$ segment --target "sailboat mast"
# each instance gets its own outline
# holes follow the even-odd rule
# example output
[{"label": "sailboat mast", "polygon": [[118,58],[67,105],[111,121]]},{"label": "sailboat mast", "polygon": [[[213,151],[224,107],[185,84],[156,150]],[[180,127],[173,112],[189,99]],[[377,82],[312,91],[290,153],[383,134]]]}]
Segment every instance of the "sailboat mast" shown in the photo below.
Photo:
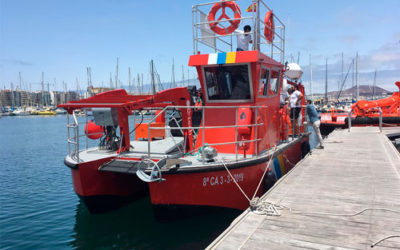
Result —
[{"label": "sailboat mast", "polygon": [[372,99],[374,100],[375,98],[375,94],[376,80],[377,71],[375,68],[374,76],[373,91]]},{"label": "sailboat mast", "polygon": [[118,88],[118,68],[119,58],[117,57],[116,65],[116,69],[115,84],[115,88]]},{"label": "sailboat mast", "polygon": [[311,53],[309,56],[310,76],[310,92],[311,98],[313,101],[314,97],[313,99],[312,83],[312,68]]},{"label": "sailboat mast", "polygon": [[328,60],[326,57],[326,63],[325,78],[325,100],[326,104],[328,102],[328,98],[327,94],[328,90]]},{"label": "sailboat mast", "polygon": [[42,97],[41,99],[42,101],[41,104],[42,109],[45,104],[44,93],[44,72],[42,72],[41,84],[42,90],[41,97]]},{"label": "sailboat mast", "polygon": [[175,71],[174,60],[173,58],[172,69],[172,79],[171,84],[172,82],[172,87],[175,88],[176,87],[175,76]]},{"label": "sailboat mast", "polygon": [[359,89],[358,76],[359,78],[358,73],[358,66],[359,68],[358,61],[358,51],[356,54],[356,99],[358,102],[359,96]]},{"label": "sailboat mast", "polygon": [[155,79],[154,64],[153,60],[151,60],[150,65],[150,66],[151,82],[152,92],[153,96],[156,92]]},{"label": "sailboat mast", "polygon": [[128,67],[128,81],[129,89],[129,93],[132,93],[131,84],[131,69],[132,68]]}]

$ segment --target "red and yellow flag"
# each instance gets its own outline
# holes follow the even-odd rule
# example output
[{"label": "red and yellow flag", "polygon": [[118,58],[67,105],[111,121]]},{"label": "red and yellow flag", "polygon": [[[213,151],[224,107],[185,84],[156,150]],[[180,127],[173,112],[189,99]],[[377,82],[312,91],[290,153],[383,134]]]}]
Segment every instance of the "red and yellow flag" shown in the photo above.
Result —
[{"label": "red and yellow flag", "polygon": [[246,12],[256,12],[256,9],[257,3],[254,3],[250,5],[246,10]]}]

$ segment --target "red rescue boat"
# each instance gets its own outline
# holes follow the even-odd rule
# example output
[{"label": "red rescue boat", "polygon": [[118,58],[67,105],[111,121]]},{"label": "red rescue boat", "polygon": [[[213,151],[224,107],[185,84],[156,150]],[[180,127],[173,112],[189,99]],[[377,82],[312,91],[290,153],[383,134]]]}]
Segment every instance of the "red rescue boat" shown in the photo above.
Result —
[{"label": "red rescue boat", "polygon": [[[207,17],[201,17],[201,13],[207,13],[202,8],[214,9],[218,2],[194,6],[194,54],[189,57],[189,65],[196,68],[201,89],[196,91],[181,87],[161,91],[151,95],[130,95],[121,89],[107,92],[82,100],[59,105],[74,117],[69,123],[69,153],[64,163],[71,168],[75,192],[83,199],[91,211],[98,211],[109,202],[106,198],[131,198],[146,194],[149,190],[151,203],[160,211],[171,208],[188,207],[204,208],[208,207],[219,208],[246,209],[254,198],[262,194],[309,152],[309,133],[302,128],[299,136],[291,136],[287,105],[281,105],[280,96],[285,76],[284,53],[284,26],[275,15],[270,15],[274,20],[254,28],[252,50],[233,52],[230,42],[236,34],[230,29],[225,29],[225,37],[215,33],[207,26]],[[98,146],[81,149],[79,121],[74,113],[74,109],[91,110],[94,124],[90,124],[97,138],[99,129],[103,129],[103,135],[98,141]],[[235,21],[253,19],[253,23],[264,23],[259,17],[268,10],[260,0],[256,12],[249,17],[241,17],[240,9],[235,12]],[[204,42],[211,37],[215,41],[223,39],[227,49]],[[214,31],[224,20],[208,21]],[[219,53],[199,53],[200,45],[206,50],[211,48]],[[304,95],[304,89],[297,79],[289,79],[289,84],[298,84]],[[265,25],[272,34],[267,37],[261,35]],[[225,14],[225,22],[229,24],[231,20]],[[144,115],[144,111],[151,111],[152,115]],[[225,5],[230,8],[239,8],[231,4]],[[92,134],[87,126],[86,135]],[[89,119],[81,121],[89,123]],[[279,23],[277,27],[270,26]]]},{"label": "red rescue boat", "polygon": [[351,117],[351,126],[379,126],[380,117],[382,117],[382,126],[400,126],[400,80],[394,83],[399,89],[399,91],[392,93],[392,95],[386,98],[375,100],[360,100],[353,104],[350,110],[333,109],[330,111],[321,114],[321,133],[327,134],[336,128],[347,128],[349,124],[349,117]]}]

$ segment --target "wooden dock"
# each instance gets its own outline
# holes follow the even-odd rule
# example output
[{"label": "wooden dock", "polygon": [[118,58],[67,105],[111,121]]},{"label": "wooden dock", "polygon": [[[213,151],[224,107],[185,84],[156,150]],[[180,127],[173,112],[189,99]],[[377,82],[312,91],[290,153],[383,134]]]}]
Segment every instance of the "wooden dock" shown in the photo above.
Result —
[{"label": "wooden dock", "polygon": [[244,212],[213,242],[209,245],[208,249],[339,249],[371,249],[372,244],[377,249],[400,249],[400,155],[384,133],[380,133],[378,127],[367,127],[361,128],[353,127],[350,133],[346,130],[335,130],[325,141],[325,150],[316,149],[283,178],[259,200],[259,204],[263,205],[264,209],[258,212],[249,209]]}]

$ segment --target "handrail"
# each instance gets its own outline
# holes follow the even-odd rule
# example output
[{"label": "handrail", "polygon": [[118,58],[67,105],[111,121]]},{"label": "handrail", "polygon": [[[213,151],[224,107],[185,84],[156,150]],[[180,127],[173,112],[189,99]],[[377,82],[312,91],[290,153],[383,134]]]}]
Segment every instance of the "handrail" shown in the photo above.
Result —
[{"label": "handrail", "polygon": [[[258,155],[258,142],[262,140],[258,136],[258,127],[264,125],[264,123],[257,123],[258,111],[259,108],[267,108],[267,106],[203,106],[177,106],[167,106],[162,109],[158,114],[151,118],[149,122],[147,123],[148,127],[147,131],[148,135],[148,157],[151,158],[151,139],[150,130],[189,130],[202,129],[203,134],[202,139],[202,146],[199,148],[202,148],[206,145],[212,146],[213,145],[224,145],[235,144],[235,156],[236,162],[238,159],[238,144],[244,143],[248,143],[255,142],[255,154]],[[174,110],[179,108],[184,109],[202,109],[202,126],[181,127],[178,122],[176,128],[172,127],[151,127],[150,124],[161,115],[165,114],[167,110],[173,109]],[[235,109],[235,125],[215,126],[205,126],[205,109]],[[205,143],[205,133],[206,129],[218,129],[221,128],[235,128],[235,142],[211,143]],[[250,108],[255,109],[255,124],[238,125],[237,116],[239,108]],[[237,131],[239,127],[255,127],[255,133],[256,139],[250,140],[242,140],[238,141],[237,136]],[[205,152],[201,151],[202,162],[205,163],[204,154]],[[186,146],[186,139],[185,144]]]},{"label": "handrail", "polygon": [[[257,7],[255,12],[247,13],[243,10],[240,18],[233,18],[219,20],[218,22],[223,27],[227,26],[223,24],[235,21],[239,21],[242,23],[251,25],[252,29],[251,34],[253,37],[252,49],[262,52],[278,62],[283,63],[284,61],[285,43],[285,25],[274,13],[273,17],[275,26],[273,30],[264,23],[264,15],[269,11],[273,10],[265,4],[263,0],[251,0],[247,2],[249,5],[256,4]],[[233,38],[240,34],[234,33],[220,35],[211,30],[210,25],[213,21],[208,21],[207,17],[211,6],[222,1],[213,1],[192,6],[192,20],[193,42],[193,55],[197,54],[204,48],[214,51],[211,53],[233,51]],[[274,33],[274,41],[269,42],[261,31],[268,29]],[[222,0],[225,2],[232,1],[230,0]]]}]

